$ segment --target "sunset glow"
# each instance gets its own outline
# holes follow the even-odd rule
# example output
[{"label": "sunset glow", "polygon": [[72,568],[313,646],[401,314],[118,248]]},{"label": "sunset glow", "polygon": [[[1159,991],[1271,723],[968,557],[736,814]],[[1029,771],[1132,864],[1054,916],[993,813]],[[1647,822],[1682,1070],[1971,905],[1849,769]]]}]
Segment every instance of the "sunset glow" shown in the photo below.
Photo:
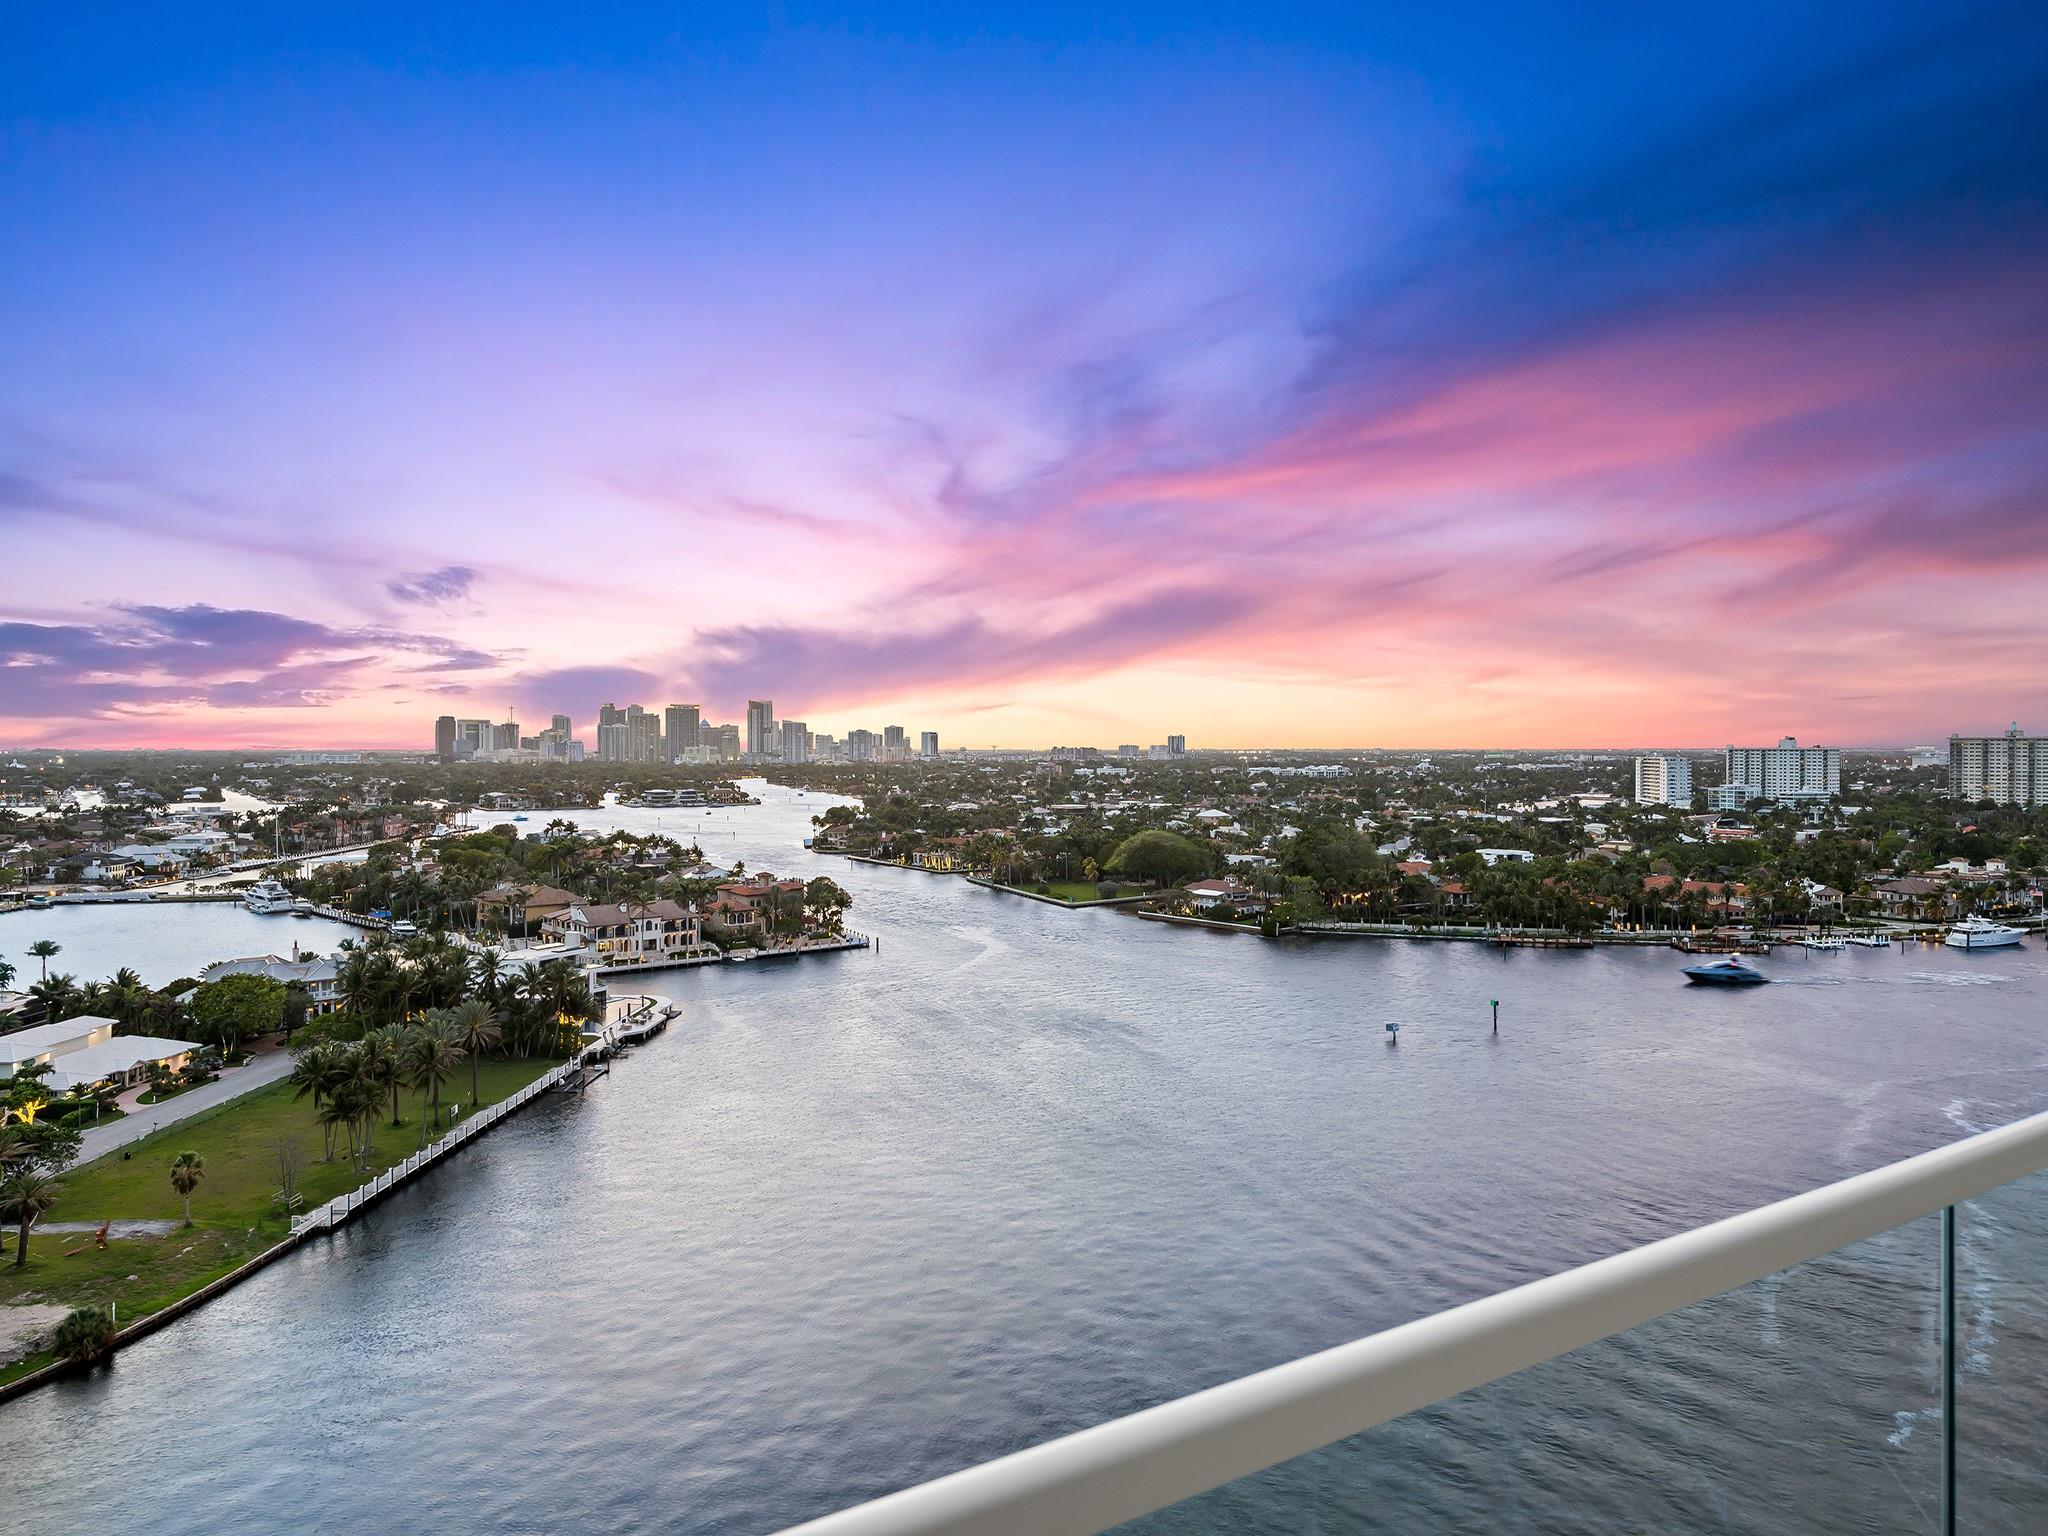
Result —
[{"label": "sunset glow", "polygon": [[1379,22],[1281,17],[1259,34],[1182,7],[1110,26],[1047,7],[903,10],[884,22],[801,8],[720,26],[509,22],[493,7],[428,23],[137,17],[116,31],[0,22],[0,336],[0,744],[427,746],[435,714],[592,718],[599,701],[698,702],[723,721],[763,695],[821,732],[909,719],[962,746],[1189,739],[1192,745],[1706,745],[1783,735],[1885,745],[2048,722],[2048,193],[2048,14],[2035,7],[1701,11],[1696,26],[1606,9]]}]

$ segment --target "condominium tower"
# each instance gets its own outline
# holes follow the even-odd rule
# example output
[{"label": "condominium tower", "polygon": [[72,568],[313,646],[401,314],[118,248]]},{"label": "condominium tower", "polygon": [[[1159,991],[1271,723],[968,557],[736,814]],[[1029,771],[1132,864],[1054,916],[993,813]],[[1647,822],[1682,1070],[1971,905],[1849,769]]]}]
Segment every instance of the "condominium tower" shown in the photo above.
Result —
[{"label": "condominium tower", "polygon": [[1726,785],[1747,788],[1750,799],[1789,800],[1824,798],[1840,793],[1840,749],[1828,747],[1800,748],[1794,737],[1786,737],[1774,748],[1725,748]]},{"label": "condominium tower", "polygon": [[1635,801],[1644,804],[1690,806],[1693,797],[1692,764],[1689,758],[1665,754],[1653,754],[1635,758]]},{"label": "condominium tower", "polygon": [[2048,738],[2025,737],[2015,722],[2005,734],[1993,737],[1967,737],[1952,735],[1949,740],[1949,788],[1952,795],[1971,802],[1988,800],[1999,804],[2031,806],[2048,805]]}]

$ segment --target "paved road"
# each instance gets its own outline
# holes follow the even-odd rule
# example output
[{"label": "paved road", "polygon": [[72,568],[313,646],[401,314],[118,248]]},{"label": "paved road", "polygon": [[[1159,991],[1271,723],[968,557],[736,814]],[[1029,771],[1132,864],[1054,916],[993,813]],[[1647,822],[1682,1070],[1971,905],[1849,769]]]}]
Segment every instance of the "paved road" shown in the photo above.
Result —
[{"label": "paved road", "polygon": [[217,1081],[192,1090],[163,1104],[141,1106],[119,1120],[88,1130],[83,1135],[78,1161],[84,1163],[146,1137],[154,1129],[176,1123],[198,1113],[278,1081],[289,1075],[293,1061],[288,1051],[278,1050],[256,1056],[243,1066],[223,1073]]}]

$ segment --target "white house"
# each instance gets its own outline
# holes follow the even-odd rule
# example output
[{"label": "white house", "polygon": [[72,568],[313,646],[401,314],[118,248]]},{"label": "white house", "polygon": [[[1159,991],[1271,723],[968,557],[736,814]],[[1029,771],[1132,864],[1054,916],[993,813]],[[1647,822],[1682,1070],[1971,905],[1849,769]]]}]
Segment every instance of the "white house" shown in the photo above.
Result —
[{"label": "white house", "polygon": [[204,967],[199,974],[201,983],[216,981],[231,975],[246,974],[265,976],[288,986],[296,985],[304,989],[310,999],[310,1011],[317,1015],[335,1012],[340,1006],[338,990],[338,964],[332,957],[296,955],[288,960],[273,955],[241,958],[215,962]]},{"label": "white house", "polygon": [[42,1080],[57,1092],[113,1080],[127,1086],[144,1080],[149,1063],[161,1062],[174,1071],[182,1067],[201,1046],[194,1042],[139,1035],[115,1036],[116,1021],[99,1016],[85,1015],[0,1036],[0,1074],[10,1078],[24,1067],[45,1062],[53,1069]]},{"label": "white house", "polygon": [[1512,848],[1482,848],[1475,850],[1489,867],[1504,862],[1518,862],[1525,863],[1534,862],[1535,856],[1532,851]]}]

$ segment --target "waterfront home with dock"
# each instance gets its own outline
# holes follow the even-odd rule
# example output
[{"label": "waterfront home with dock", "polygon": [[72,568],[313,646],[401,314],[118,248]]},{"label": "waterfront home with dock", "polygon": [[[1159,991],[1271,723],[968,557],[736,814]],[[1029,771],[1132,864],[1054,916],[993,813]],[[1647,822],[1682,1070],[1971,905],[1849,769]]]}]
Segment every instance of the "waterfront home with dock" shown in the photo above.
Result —
[{"label": "waterfront home with dock", "polygon": [[598,903],[579,900],[542,922],[542,934],[572,951],[585,949],[601,968],[653,967],[716,954],[716,950],[705,942],[698,913],[667,899],[641,904]]}]

